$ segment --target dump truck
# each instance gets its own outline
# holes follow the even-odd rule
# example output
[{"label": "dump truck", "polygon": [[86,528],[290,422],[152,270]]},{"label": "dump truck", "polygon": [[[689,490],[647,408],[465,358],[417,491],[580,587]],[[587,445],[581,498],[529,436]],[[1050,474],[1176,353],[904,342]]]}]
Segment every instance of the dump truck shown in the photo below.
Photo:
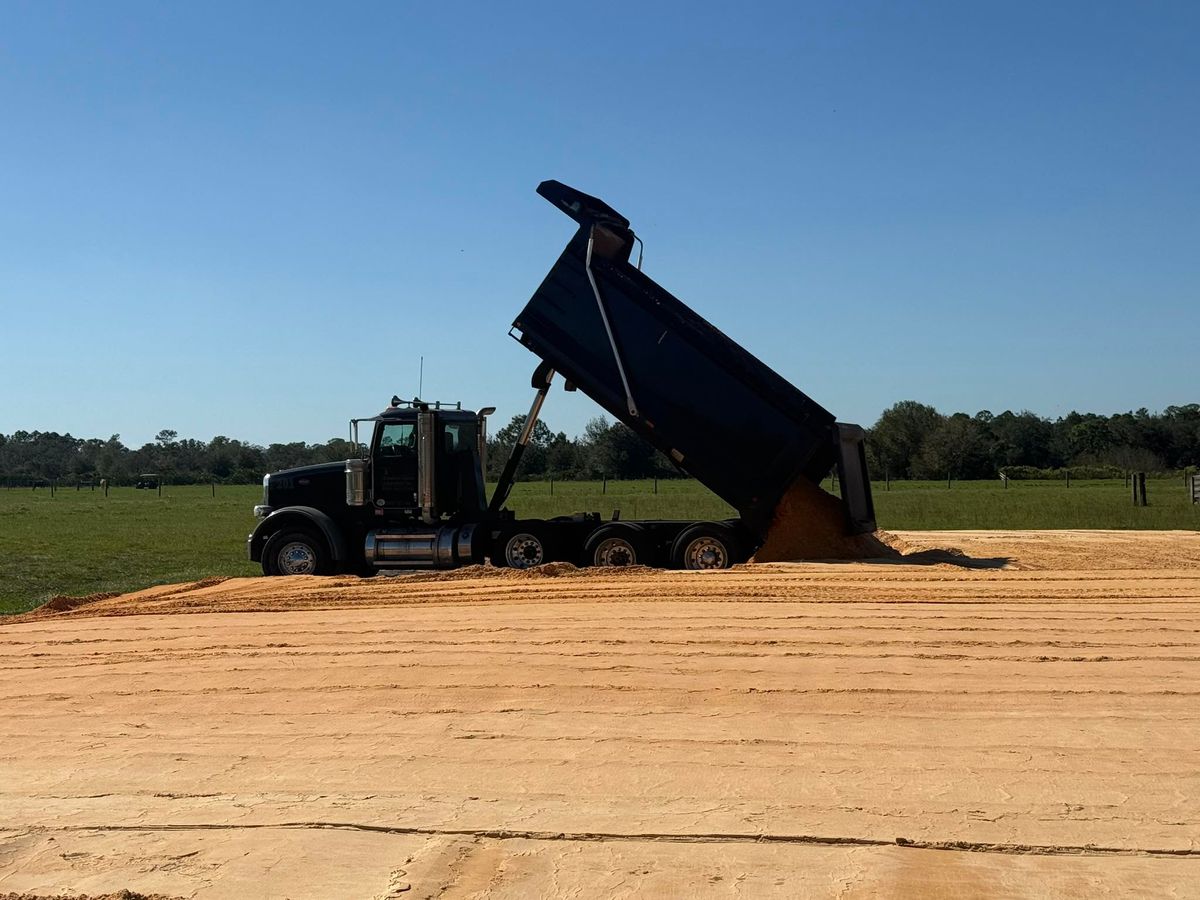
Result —
[{"label": "dump truck", "polygon": [[[859,535],[876,529],[861,427],[843,423],[647,276],[631,259],[637,238],[627,219],[599,199],[556,181],[545,181],[536,192],[576,222],[576,232],[510,328],[510,334],[540,359],[531,381],[535,398],[490,499],[486,494],[487,418],[495,409],[395,397],[379,415],[350,420],[352,441],[363,451],[357,459],[274,472],[263,479],[263,503],[253,510],[261,520],[248,538],[248,554],[268,576],[454,567],[485,562],[519,569],[559,560],[590,566],[656,565],[685,569],[721,569],[746,560],[763,541],[780,498],[801,478],[816,485],[833,471],[839,476],[846,533]],[[505,506],[545,400],[556,375],[568,391],[579,390],[735,509],[739,516],[721,521],[605,520],[595,511],[538,520],[519,518]],[[358,441],[364,424],[370,437]]]}]

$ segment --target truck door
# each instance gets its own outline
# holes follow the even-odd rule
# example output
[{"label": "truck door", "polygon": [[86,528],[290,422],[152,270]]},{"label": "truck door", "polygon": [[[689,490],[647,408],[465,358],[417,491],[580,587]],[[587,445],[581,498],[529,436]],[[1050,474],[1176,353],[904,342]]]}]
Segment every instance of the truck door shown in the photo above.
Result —
[{"label": "truck door", "polygon": [[440,452],[435,469],[439,512],[452,514],[464,521],[478,521],[486,508],[486,502],[478,449],[478,425],[475,420],[465,421],[443,421],[440,426]]},{"label": "truck door", "polygon": [[396,423],[388,422],[380,427],[374,454],[376,499],[382,499],[388,507],[410,509],[417,508],[418,461],[416,439],[416,426],[414,422]]}]

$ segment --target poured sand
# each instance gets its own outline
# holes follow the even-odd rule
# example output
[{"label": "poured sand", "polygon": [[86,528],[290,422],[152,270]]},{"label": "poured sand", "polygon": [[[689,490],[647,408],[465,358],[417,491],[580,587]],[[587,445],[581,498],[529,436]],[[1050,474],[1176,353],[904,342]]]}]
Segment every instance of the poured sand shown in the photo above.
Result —
[{"label": "poured sand", "polygon": [[894,538],[886,532],[878,531],[872,534],[847,535],[845,514],[840,500],[802,477],[795,482],[779,503],[765,541],[753,558],[753,562],[770,562],[841,559],[883,559],[900,557],[900,552],[893,546]]}]

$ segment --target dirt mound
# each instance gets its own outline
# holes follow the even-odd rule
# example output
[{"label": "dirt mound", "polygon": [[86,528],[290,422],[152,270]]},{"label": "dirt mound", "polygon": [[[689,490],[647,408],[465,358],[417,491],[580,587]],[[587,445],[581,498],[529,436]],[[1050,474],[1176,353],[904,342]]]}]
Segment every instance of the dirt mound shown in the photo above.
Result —
[{"label": "dirt mound", "polygon": [[861,535],[846,535],[845,514],[840,500],[804,479],[799,479],[787,492],[778,505],[766,539],[751,561],[756,562],[778,562],[804,560],[899,558],[903,551],[893,543],[904,543],[884,532]]},{"label": "dirt mound", "polygon": [[[60,613],[67,612],[91,603],[120,596],[119,592],[105,592],[82,596],[71,596],[59,595],[52,598],[41,605],[19,617],[22,621],[27,620],[32,620]],[[7,900],[6,895],[0,895],[0,900]],[[17,621],[18,617],[14,617],[11,621]]]}]

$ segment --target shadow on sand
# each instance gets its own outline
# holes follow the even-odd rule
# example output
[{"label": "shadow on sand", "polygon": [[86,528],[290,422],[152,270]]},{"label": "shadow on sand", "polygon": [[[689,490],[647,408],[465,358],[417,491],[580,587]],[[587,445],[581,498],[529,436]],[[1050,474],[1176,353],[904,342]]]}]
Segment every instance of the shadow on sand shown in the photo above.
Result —
[{"label": "shadow on sand", "polygon": [[1011,557],[973,557],[958,549],[928,549],[904,553],[893,550],[891,554],[881,559],[864,560],[864,562],[877,562],[885,564],[902,564],[925,565],[947,564],[967,569],[1002,569],[1010,566],[1014,561]]}]

